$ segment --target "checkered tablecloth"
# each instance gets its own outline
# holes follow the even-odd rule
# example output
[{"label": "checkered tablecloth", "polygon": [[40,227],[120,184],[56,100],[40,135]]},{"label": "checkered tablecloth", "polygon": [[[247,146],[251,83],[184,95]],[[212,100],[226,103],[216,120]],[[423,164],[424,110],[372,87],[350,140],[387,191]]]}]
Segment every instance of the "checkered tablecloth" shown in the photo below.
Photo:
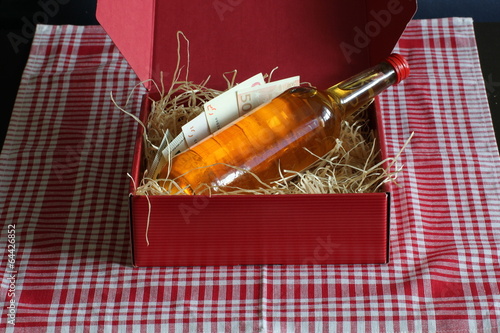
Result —
[{"label": "checkered tablecloth", "polygon": [[[181,268],[132,268],[129,251],[128,206],[128,172],[131,166],[136,123],[115,108],[110,99],[111,91],[117,101],[125,101],[139,80],[100,27],[38,26],[30,57],[23,77],[5,144],[0,159],[0,215],[2,227],[0,237],[0,259],[2,272],[0,326],[16,332],[160,332],[351,332],[497,332],[500,328],[500,163],[470,19],[450,18],[411,22],[396,48],[411,62],[412,74],[404,83],[390,89],[380,98],[386,124],[389,154],[395,156],[413,131],[415,136],[400,158],[404,168],[393,193],[390,263],[386,265],[207,267]],[[127,109],[138,111],[144,89],[135,88]]]}]

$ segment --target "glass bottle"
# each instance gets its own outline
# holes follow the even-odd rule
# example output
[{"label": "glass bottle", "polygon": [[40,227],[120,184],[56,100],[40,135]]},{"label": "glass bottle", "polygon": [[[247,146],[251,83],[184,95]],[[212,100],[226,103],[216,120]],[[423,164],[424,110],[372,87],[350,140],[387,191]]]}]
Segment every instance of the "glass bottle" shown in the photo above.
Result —
[{"label": "glass bottle", "polygon": [[[359,109],[381,92],[409,76],[409,67],[405,59],[397,54],[392,54],[382,62],[356,75],[325,90],[300,86],[289,89],[268,103],[255,109],[173,158],[158,175],[158,179],[167,178],[174,180],[186,194],[211,194],[238,189],[257,189],[281,178],[280,170],[302,171],[318,160],[316,156],[323,156],[333,148],[340,132],[342,119]],[[171,187],[171,194],[178,191]],[[163,186],[168,187],[168,181]]]}]

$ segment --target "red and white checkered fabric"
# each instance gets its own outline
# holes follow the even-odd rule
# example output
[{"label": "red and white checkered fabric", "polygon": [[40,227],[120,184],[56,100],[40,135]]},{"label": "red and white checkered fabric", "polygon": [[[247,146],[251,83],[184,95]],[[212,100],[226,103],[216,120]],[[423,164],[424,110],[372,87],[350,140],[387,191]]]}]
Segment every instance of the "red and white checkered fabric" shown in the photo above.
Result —
[{"label": "red and white checkered fabric", "polygon": [[[211,267],[201,268],[134,268],[130,266],[127,193],[136,123],[115,108],[110,99],[111,92],[117,101],[124,102],[139,80],[100,27],[39,26],[20,88],[5,145],[0,158],[0,216],[2,224],[0,259],[2,270],[0,325],[10,331],[140,332],[321,332],[325,331],[396,332],[497,332],[500,326],[500,164],[470,19],[451,19],[412,21],[397,48],[410,62],[412,74],[404,83],[390,89],[380,98],[386,123],[389,154],[395,156],[413,131],[415,135],[400,158],[404,168],[393,196],[391,234],[391,262],[386,265]],[[131,95],[127,109],[138,111],[144,90],[137,87]],[[9,263],[9,225],[15,225],[16,258]],[[15,315],[15,327],[9,323],[9,314]]]}]

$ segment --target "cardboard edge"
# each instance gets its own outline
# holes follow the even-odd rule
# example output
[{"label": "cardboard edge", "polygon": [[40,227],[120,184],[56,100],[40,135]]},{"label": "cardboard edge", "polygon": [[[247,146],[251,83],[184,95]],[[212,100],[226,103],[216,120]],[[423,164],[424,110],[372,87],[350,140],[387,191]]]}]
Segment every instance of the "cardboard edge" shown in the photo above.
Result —
[{"label": "cardboard edge", "polygon": [[[378,141],[381,157],[382,160],[386,160],[388,158],[388,152],[386,140],[385,141],[386,136],[385,123],[383,120],[383,111],[381,107],[380,99],[377,95],[374,102],[375,113],[374,115],[375,119],[376,137]],[[387,208],[386,217],[386,260],[383,264],[388,264],[390,261],[390,240],[391,218],[392,193],[393,189],[391,182],[386,182],[383,186],[386,196],[386,210]],[[388,170],[389,163],[385,161],[383,165],[384,169]]]},{"label": "cardboard edge", "polygon": [[[385,161],[388,157],[388,153],[387,144],[385,139],[386,137],[385,124],[383,120],[383,112],[381,109],[380,100],[377,96],[374,101],[375,107],[375,116],[374,114],[375,122],[374,127],[376,131],[376,138],[378,141],[377,143],[379,147],[380,151],[381,160],[386,162],[383,163],[384,170],[388,170],[389,165],[388,161]],[[386,182],[383,186],[384,192],[392,192],[392,186],[391,182]]]},{"label": "cardboard edge", "polygon": [[386,262],[383,264],[388,264],[390,261],[390,247],[391,241],[390,243],[391,217],[391,209],[392,195],[390,192],[386,192],[387,198],[387,221],[386,225],[387,229],[386,244]]},{"label": "cardboard edge", "polygon": [[129,194],[128,202],[129,206],[129,231],[130,237],[129,244],[130,248],[129,252],[131,256],[132,266],[132,267],[137,268],[139,267],[136,263],[135,257],[136,258],[134,249],[135,249],[134,242],[134,238],[133,217],[133,193]]},{"label": "cardboard edge", "polygon": [[[142,167],[143,161],[142,154],[143,156],[144,127],[138,125],[134,146],[133,160],[131,172],[131,178],[129,186],[129,192],[134,193],[137,185],[140,181],[140,174]],[[146,124],[147,122],[148,114],[147,110],[150,108],[151,102],[149,98],[149,94],[145,94],[142,101],[141,106],[140,114],[139,118],[142,124]]]},{"label": "cardboard edge", "polygon": [[[375,110],[376,128],[379,147],[382,161],[388,159],[388,152],[386,140],[385,128],[385,124],[383,120],[383,112],[380,105],[380,100],[377,96],[375,99]],[[391,182],[387,182],[382,186],[385,192],[387,197],[387,210],[386,217],[387,221],[386,223],[387,231],[386,238],[386,261],[384,264],[390,263],[390,239],[391,217],[392,192],[393,188]],[[389,166],[389,164],[386,160],[383,165],[384,169],[387,170]]]},{"label": "cardboard edge", "polygon": [[[129,241],[131,248],[130,250],[132,258],[132,267],[141,267],[136,262],[134,235],[134,217],[133,205],[136,187],[141,181],[140,176],[143,164],[143,157],[144,141],[143,137],[144,131],[144,127],[138,125],[138,129],[136,133],[131,174],[131,179],[129,185],[129,218],[128,218],[130,237],[130,241]],[[146,93],[143,97],[140,109],[140,114],[139,118],[142,123],[146,125],[151,105],[151,97],[155,96],[150,93]]]}]

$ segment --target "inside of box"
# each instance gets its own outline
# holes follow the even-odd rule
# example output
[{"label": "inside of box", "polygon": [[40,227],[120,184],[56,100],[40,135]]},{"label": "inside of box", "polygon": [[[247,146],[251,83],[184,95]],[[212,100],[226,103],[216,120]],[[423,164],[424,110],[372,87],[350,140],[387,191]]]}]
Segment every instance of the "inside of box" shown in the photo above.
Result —
[{"label": "inside of box", "polygon": [[[365,151],[373,145],[373,151],[376,155],[370,162],[365,164],[364,159],[360,164],[359,156],[357,163],[353,164],[352,169],[366,167],[369,171],[371,166],[384,161],[384,165],[377,172],[383,172],[389,163],[386,157],[385,151],[381,151],[381,147],[380,143],[377,116],[378,110],[374,102],[370,107],[357,118],[362,119],[367,118],[367,120],[356,124],[352,127],[346,127],[345,130],[350,131],[357,126],[364,126],[361,133],[362,137],[357,136],[354,142],[344,142],[341,148],[349,150],[349,147],[353,148],[349,153],[355,155],[360,153],[359,148],[354,149],[357,144],[366,146]],[[150,145],[144,139],[142,135],[140,135],[137,142],[135,160],[138,165],[134,165],[133,180],[131,188],[131,193],[148,194],[167,194],[169,193],[148,192],[147,187],[141,187],[144,182],[148,182],[147,178],[142,178],[146,173],[146,169],[151,164],[151,160],[148,161],[145,157],[147,149],[151,149]],[[145,97],[141,118],[144,124],[147,124],[148,119],[148,115],[151,111],[152,100],[157,100],[161,97],[156,92]],[[388,191],[391,187],[387,183],[387,179],[382,179],[377,192]],[[281,190],[276,192],[260,192],[257,194],[297,194],[281,187]],[[359,193],[359,189],[351,191],[343,189],[335,189],[333,193]],[[358,177],[359,173],[355,169],[353,174]],[[160,181],[154,184],[156,188],[158,184],[165,184]],[[344,150],[338,150],[338,154],[341,155]],[[351,157],[354,163],[357,157]],[[349,165],[349,160],[345,160],[347,165]],[[350,140],[350,137],[342,138]],[[138,185],[140,190],[136,192]],[[369,130],[374,133],[368,134]],[[246,192],[243,194],[254,194]],[[364,139],[368,143],[362,142]],[[339,172],[338,177],[342,177]],[[342,160],[337,163],[344,162]],[[374,140],[373,143],[369,140]]]},{"label": "inside of box", "polygon": [[[190,78],[197,84],[211,76],[210,85],[216,89],[223,89],[226,85],[220,74],[237,69],[241,79],[262,71],[267,72],[277,66],[276,79],[300,74],[303,79],[322,89],[329,87],[344,78],[380,61],[389,54],[415,10],[415,0],[287,1],[224,1],[220,0],[204,2],[190,0],[173,2],[169,1],[147,0],[139,2],[132,0],[99,0],[97,15],[99,21],[134,69],[142,81],[152,79],[159,83],[161,71],[167,76],[173,72],[177,61],[176,42],[176,31],[181,31],[189,38],[191,51]],[[147,81],[146,86],[154,91],[154,85]]]},{"label": "inside of box", "polygon": [[[194,1],[173,2],[146,0],[139,4],[132,0],[122,0],[119,5],[115,0],[99,0],[97,16],[100,22],[141,79],[153,94],[156,90],[152,81],[159,85],[161,73],[165,77],[172,77],[179,55],[177,48],[177,31],[182,31],[189,41],[179,53],[185,57],[189,48],[189,60],[182,63],[185,69],[189,66],[189,79],[198,84],[210,77],[209,87],[222,90],[228,86],[222,74],[237,70],[239,80],[249,77],[259,72],[268,72],[278,67],[272,78],[278,79],[299,74],[303,80],[323,89],[381,60],[390,53],[416,8],[416,0],[380,0],[324,1],[319,0],[286,2],[240,1],[229,1],[200,2]],[[134,183],[139,185],[145,167],[141,157],[134,161]],[[136,144],[136,152],[143,152],[142,139]],[[380,119],[369,123],[376,130]],[[383,142],[380,150],[385,154]],[[147,118],[147,111],[143,110],[143,115]]]},{"label": "inside of box", "polygon": [[[156,46],[153,51],[153,73],[172,70],[173,59],[165,61],[172,56],[172,45],[176,45],[174,27],[185,34],[190,41],[191,62],[190,66],[191,78],[195,83],[211,76],[210,86],[216,89],[224,89],[225,83],[219,74],[238,69],[239,78],[246,78],[263,71],[268,72],[278,65],[279,69],[275,74],[277,79],[300,74],[304,79],[320,87],[325,88],[365,67],[369,60],[368,52],[355,53],[350,60],[350,66],[345,66],[345,60],[339,45],[344,38],[350,40],[354,26],[361,26],[365,23],[366,1],[329,1],[313,0],[307,1],[286,2],[238,1],[238,5],[230,7],[218,6],[221,2],[198,2],[188,10],[190,19],[186,20],[182,15],[170,17],[168,24],[157,24],[155,36],[162,39],[162,43],[155,41]],[[186,2],[177,2],[173,6],[171,2],[159,1],[157,5],[157,20],[161,19],[162,14],[170,11],[181,12],[186,9]]]}]

